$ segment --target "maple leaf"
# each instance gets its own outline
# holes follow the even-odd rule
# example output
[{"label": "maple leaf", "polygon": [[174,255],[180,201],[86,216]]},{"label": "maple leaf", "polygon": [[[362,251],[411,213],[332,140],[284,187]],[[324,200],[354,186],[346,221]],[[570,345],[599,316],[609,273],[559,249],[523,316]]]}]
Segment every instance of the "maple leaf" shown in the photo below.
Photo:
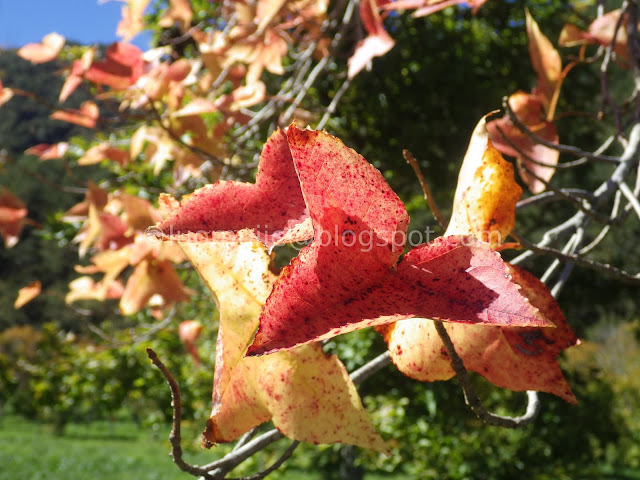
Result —
[{"label": "maple leaf", "polygon": [[503,242],[515,225],[515,207],[522,194],[522,190],[515,180],[512,165],[505,160],[491,142],[484,117],[475,128],[460,170],[453,205],[452,217],[448,225],[447,234],[466,235],[470,234],[485,242],[489,242],[495,248]]},{"label": "maple leaf", "polygon": [[63,157],[69,148],[69,142],[60,142],[55,144],[39,144],[29,148],[23,153],[37,156],[39,159],[45,161],[45,160],[58,159]]},{"label": "maple leaf", "polygon": [[91,67],[95,53],[95,48],[90,48],[85,51],[80,59],[74,61],[61,90],[59,96],[59,102],[62,103],[69,97],[82,82],[85,72]]},{"label": "maple leaf", "polygon": [[395,41],[391,37],[385,30],[378,8],[378,4],[377,0],[362,0],[360,3],[360,17],[368,35],[364,40],[359,41],[352,56],[348,61],[348,77],[353,78],[375,57],[384,55],[395,45]]},{"label": "maple leaf", "polygon": [[120,281],[115,281],[108,284],[104,281],[97,282],[92,278],[88,276],[80,276],[69,283],[69,291],[65,297],[65,303],[70,304],[80,300],[92,300],[103,301],[107,299],[116,299],[121,297],[124,287]]},{"label": "maple leaf", "polygon": [[203,327],[200,322],[192,320],[188,320],[180,322],[178,333],[181,341],[191,356],[196,366],[200,366],[200,359],[197,348],[196,343],[195,343],[202,331]]},{"label": "maple leaf", "polygon": [[562,66],[562,62],[559,53],[553,46],[547,37],[541,32],[539,27],[527,9],[525,10],[526,24],[526,28],[529,41],[529,52],[533,67],[537,74],[537,84],[533,93],[539,95],[542,99],[545,105],[545,110],[549,110],[550,105],[558,87],[561,82]]},{"label": "maple leaf", "polygon": [[30,282],[27,286],[23,287],[19,290],[18,295],[14,303],[14,308],[19,309],[39,295],[41,292],[42,287],[41,282],[36,280],[37,281]]},{"label": "maple leaf", "polygon": [[71,123],[92,129],[96,127],[97,120],[99,116],[99,108],[93,101],[86,101],[81,104],[79,109],[73,109],[57,110],[50,115],[50,118]]},{"label": "maple leaf", "polygon": [[193,14],[191,7],[188,0],[169,0],[169,8],[162,18],[158,21],[158,25],[165,28],[170,28],[176,23],[177,23],[181,31],[186,32],[191,26],[191,21]]},{"label": "maple leaf", "polygon": [[[578,343],[559,307],[544,284],[523,269],[509,266],[509,274],[520,288],[519,292],[529,299],[530,303],[554,324],[556,328],[508,327],[495,327],[482,325],[448,324],[445,327],[466,368],[477,372],[496,385],[514,390],[537,390],[553,393],[574,404],[575,399],[555,359],[561,350]],[[444,235],[471,234],[481,238],[487,227],[499,233],[502,240],[513,228],[516,204],[521,192],[513,177],[513,169],[492,146],[488,136],[485,117],[479,123],[474,131],[461,168],[455,195],[453,217]],[[386,339],[393,363],[407,376],[423,381],[447,380],[455,375],[445,348],[435,328],[433,319],[411,319],[377,327]]]},{"label": "maple leaf", "polygon": [[127,281],[120,302],[120,309],[123,315],[130,315],[137,312],[157,295],[163,307],[176,302],[187,301],[194,292],[184,287],[172,264],[169,260],[161,260],[150,258],[146,258],[137,264]]},{"label": "maple leaf", "polygon": [[[617,24],[620,21],[621,9],[616,9],[605,14],[593,21],[585,32],[572,24],[566,24],[560,34],[558,42],[560,46],[568,47],[586,44],[592,44],[601,45],[607,47],[613,42]],[[627,29],[628,19],[626,14],[615,38],[614,50],[617,56],[628,61],[628,53],[627,44],[628,40]]]},{"label": "maple leaf", "polygon": [[17,52],[18,56],[35,64],[45,63],[55,59],[65,43],[65,38],[61,35],[54,32],[44,36],[41,43],[31,43],[20,48]]},{"label": "maple leaf", "polygon": [[[511,120],[507,114],[502,118],[489,122],[487,125],[493,144],[502,153],[516,158],[520,176],[532,193],[540,193],[546,189],[546,185],[542,180],[549,181],[555,172],[559,157],[558,151],[534,142],[528,135],[520,130]],[[519,120],[533,132],[540,137],[552,143],[558,143],[559,139],[554,122],[546,121],[542,101],[537,96],[523,92],[517,92],[508,98],[510,107]],[[539,163],[534,163],[527,158],[533,159]]]},{"label": "maple leaf", "polygon": [[269,247],[283,243],[308,240],[311,236],[312,230],[289,149],[286,136],[283,131],[277,130],[269,139],[263,148],[255,184],[221,181],[213,185],[206,186],[183,198],[179,207],[160,223],[153,232],[162,238],[182,241],[223,239],[236,240],[260,240]]},{"label": "maple leaf", "polygon": [[382,451],[388,449],[368,419],[355,388],[344,367],[336,356],[325,354],[319,345],[312,345],[257,358],[242,358],[255,333],[261,308],[272,287],[274,276],[269,270],[270,258],[259,243],[210,242],[205,243],[181,243],[183,249],[215,297],[219,307],[220,315],[216,354],[212,412],[203,436],[205,445],[234,440],[253,427],[272,419],[275,425],[282,433],[291,438],[312,443],[327,443],[342,442]]},{"label": "maple leaf", "polygon": [[134,45],[120,42],[115,42],[106,49],[104,61],[93,62],[88,70],[84,74],[85,79],[94,83],[108,86],[115,90],[123,90],[134,84],[142,74],[144,64],[141,50]]},{"label": "maple leaf", "polygon": [[2,81],[0,79],[0,106],[7,102],[12,98],[14,94],[13,90],[9,88],[3,87]]},{"label": "maple leaf", "polygon": [[122,18],[117,27],[116,34],[122,37],[124,41],[128,41],[139,33],[144,27],[144,11],[151,0],[126,0],[126,4],[122,8]]},{"label": "maple leaf", "polygon": [[415,17],[422,17],[430,15],[450,6],[465,4],[472,8],[472,13],[475,14],[480,7],[487,1],[485,0],[396,0],[398,1],[388,2],[380,7],[384,10],[409,10],[416,9],[412,16]]},{"label": "maple leaf", "polygon": [[0,187],[0,235],[4,238],[5,248],[12,248],[18,241],[21,232],[27,220],[26,216],[28,212],[25,204],[16,196],[8,190]]},{"label": "maple leaf", "polygon": [[106,142],[103,142],[92,147],[84,153],[84,155],[78,159],[78,165],[84,166],[95,164],[107,159],[115,162],[123,166],[129,161],[129,156],[128,152],[113,146]]},{"label": "maple leaf", "polygon": [[[561,85],[563,80],[561,60],[559,54],[526,9],[526,25],[529,42],[529,51],[531,60],[538,77],[538,82],[532,93],[518,92],[509,97],[508,102],[516,117],[535,134],[549,142],[557,144],[559,140],[556,128],[552,122]],[[503,118],[489,122],[488,128],[495,146],[501,152],[517,159],[520,176],[533,194],[546,190],[546,184],[553,176],[559,157],[558,151],[536,143],[515,125],[506,114]]]},{"label": "maple leaf", "polygon": [[519,295],[516,287],[510,281],[504,263],[489,247],[466,237],[457,236],[445,237],[414,249],[396,266],[404,247],[409,218],[403,205],[379,172],[363,158],[336,138],[322,132],[304,131],[290,125],[287,135],[305,201],[315,228],[313,243],[303,249],[290,265],[284,268],[261,314],[259,330],[248,353],[252,355],[266,353],[330,337],[365,327],[417,316],[430,316],[444,320],[477,323],[519,325],[549,325],[547,321]]},{"label": "maple leaf", "polygon": [[[445,327],[466,368],[478,373],[497,386],[517,391],[533,390],[551,393],[571,403],[577,402],[557,363],[556,358],[562,350],[578,343],[559,307],[545,286],[531,274],[520,268],[511,266],[511,275],[529,301],[555,324],[556,328],[498,327],[447,323]],[[412,319],[376,328],[384,335],[394,364],[407,376],[422,381],[448,380],[455,375],[445,348],[431,320],[425,319]]]}]

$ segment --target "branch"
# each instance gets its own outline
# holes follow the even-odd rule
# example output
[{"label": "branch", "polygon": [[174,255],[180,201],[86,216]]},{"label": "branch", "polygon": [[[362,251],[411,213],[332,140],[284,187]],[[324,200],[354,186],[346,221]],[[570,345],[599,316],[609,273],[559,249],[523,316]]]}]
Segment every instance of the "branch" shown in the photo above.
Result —
[{"label": "branch", "polygon": [[439,321],[434,321],[436,329],[448,353],[452,367],[455,371],[465,396],[465,400],[475,414],[482,420],[491,425],[509,428],[518,428],[532,423],[538,415],[540,408],[540,404],[536,391],[527,391],[528,402],[526,411],[524,415],[517,417],[501,416],[488,412],[477,395],[476,391],[472,384],[466,368],[462,360],[456,351],[452,341],[443,323]]},{"label": "branch", "polygon": [[573,254],[565,253],[556,249],[544,246],[537,245],[525,239],[514,232],[510,234],[524,247],[535,253],[549,256],[587,268],[597,271],[622,282],[634,285],[640,285],[640,273],[634,275],[611,265],[602,263]]},{"label": "branch", "polygon": [[437,204],[436,203],[430,188],[423,175],[417,161],[411,152],[404,148],[402,152],[406,161],[412,168],[419,181],[424,194],[425,199],[435,218],[442,228],[446,230],[448,223],[442,214]]},{"label": "branch", "polygon": [[169,438],[171,449],[171,456],[175,464],[182,470],[196,476],[201,476],[207,480],[215,480],[209,474],[207,469],[186,463],[182,458],[181,435],[181,418],[182,412],[181,397],[179,387],[176,381],[163,363],[159,359],[157,355],[151,348],[147,348],[146,351],[149,358],[152,362],[160,371],[169,385],[171,393],[173,409],[173,416],[172,429]]},{"label": "branch", "polygon": [[[512,122],[520,131],[524,133],[535,143],[560,152],[573,155],[579,157],[583,157],[590,160],[612,163],[616,164],[620,162],[619,158],[585,151],[576,147],[560,144],[553,143],[535,134],[525,125],[521,122],[511,108],[508,101],[508,97],[504,97],[502,105]],[[534,162],[549,167],[562,168],[563,164],[556,165],[546,165],[535,160]],[[564,164],[566,168],[568,164]]]}]

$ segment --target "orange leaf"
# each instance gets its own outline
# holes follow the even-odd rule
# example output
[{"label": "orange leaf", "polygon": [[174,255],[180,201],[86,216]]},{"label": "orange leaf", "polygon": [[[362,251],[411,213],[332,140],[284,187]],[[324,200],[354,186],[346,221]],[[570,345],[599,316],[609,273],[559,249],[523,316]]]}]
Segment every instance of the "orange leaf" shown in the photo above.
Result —
[{"label": "orange leaf", "polygon": [[[616,26],[620,18],[621,12],[620,8],[605,14],[593,21],[586,32],[571,24],[566,24],[560,35],[559,41],[559,45],[568,47],[585,44],[592,44],[601,45],[607,47],[613,42]],[[618,30],[614,47],[614,51],[618,57],[628,60],[628,52],[627,45],[628,41],[627,30],[628,19],[624,17],[621,26]]]},{"label": "orange leaf", "polygon": [[122,18],[117,27],[116,35],[123,37],[123,41],[127,41],[135,36],[143,29],[145,25],[143,15],[146,8],[150,0],[125,0],[127,4],[122,7]]},{"label": "orange leaf", "polygon": [[242,358],[258,326],[258,316],[266,298],[271,290],[274,276],[269,270],[270,258],[259,243],[243,243],[221,242],[217,243],[181,244],[187,255],[215,297],[220,310],[220,326],[217,340],[212,413],[204,433],[204,444],[232,441],[253,427],[272,419],[276,427],[289,438],[314,443],[342,442],[382,451],[388,449],[366,415],[354,386],[343,366],[336,356],[325,354],[319,345],[312,345],[257,358]]},{"label": "orange leaf", "polygon": [[81,104],[80,109],[68,109],[55,111],[50,116],[50,118],[75,124],[84,127],[93,129],[96,125],[99,114],[99,108],[93,101],[86,101]]},{"label": "orange leaf", "polygon": [[369,35],[363,40],[359,41],[352,56],[348,61],[348,78],[354,78],[374,57],[384,55],[395,45],[395,41],[391,38],[384,28],[381,17],[378,11],[376,0],[362,0],[360,3],[360,16],[364,26]]},{"label": "orange leaf", "polygon": [[529,52],[534,69],[538,77],[538,82],[535,91],[540,93],[544,102],[546,108],[548,108],[561,78],[562,68],[562,62],[559,54],[545,35],[540,30],[538,25],[530,14],[526,8],[526,27],[529,40]]},{"label": "orange leaf", "polygon": [[[445,327],[467,369],[477,372],[497,386],[517,391],[534,390],[552,393],[571,403],[577,402],[555,359],[562,350],[577,344],[577,339],[570,329],[559,307],[545,286],[534,276],[522,269],[511,266],[511,273],[515,282],[520,285],[522,294],[549,319],[555,324],[557,328],[511,327],[498,327],[447,323]],[[387,342],[392,360],[399,370],[409,377],[422,381],[447,380],[455,375],[448,356],[431,319],[412,319],[401,321],[389,326],[378,327]]]},{"label": "orange leaf", "polygon": [[167,260],[160,261],[148,259],[140,262],[135,268],[128,280],[120,301],[120,309],[123,315],[131,315],[141,310],[156,294],[161,298],[163,306],[182,301],[187,301],[194,292],[184,287],[173,267],[172,263]]},{"label": "orange leaf", "polygon": [[177,23],[181,31],[186,32],[191,26],[191,22],[193,14],[191,7],[188,0],[169,0],[169,9],[158,22],[158,25],[165,28],[170,28],[176,23]]},{"label": "orange leaf", "polygon": [[179,328],[179,337],[185,347],[192,357],[196,366],[200,365],[200,360],[196,344],[196,341],[200,335],[203,328],[202,324],[200,322],[192,320],[187,320],[180,323]]},{"label": "orange leaf", "polygon": [[1,80],[0,82],[0,106],[7,102],[13,97],[14,93],[12,89],[3,87]]},{"label": "orange leaf", "polygon": [[38,157],[41,160],[46,161],[44,160],[58,159],[63,157],[69,148],[69,142],[60,142],[55,144],[39,144],[29,148],[23,153],[34,155]]},{"label": "orange leaf", "polygon": [[13,247],[17,242],[26,220],[27,212],[26,205],[16,196],[7,189],[2,188],[0,191],[0,234],[4,239],[6,249]]},{"label": "orange leaf", "polygon": [[87,150],[83,156],[78,159],[78,165],[84,166],[99,163],[104,160],[111,160],[123,166],[129,162],[129,154],[124,150],[114,147],[107,143],[103,142]]},{"label": "orange leaf", "polygon": [[14,308],[19,309],[27,303],[29,302],[40,294],[42,286],[40,281],[32,281],[27,286],[23,287],[19,290],[18,295],[14,303]]},{"label": "orange leaf", "polygon": [[108,86],[115,90],[123,90],[134,84],[143,72],[143,63],[142,53],[140,49],[134,45],[116,42],[109,46],[105,53],[105,61],[93,62],[91,66],[84,74],[85,79],[94,83]]},{"label": "orange leaf", "polygon": [[515,221],[515,207],[522,194],[522,190],[515,180],[512,165],[504,159],[497,149],[491,144],[486,126],[486,116],[478,124],[473,133],[468,150],[461,167],[454,199],[453,212],[445,235],[462,235],[471,234],[482,241],[489,242],[494,249],[505,240],[513,228]]},{"label": "orange leaf", "polygon": [[[546,186],[542,180],[549,181],[555,172],[555,166],[558,162],[559,152],[534,142],[531,138],[516,127],[506,114],[503,118],[489,122],[487,126],[492,142],[498,150],[504,154],[515,157],[518,161],[518,169],[521,177],[532,193],[539,193],[545,190]],[[536,134],[546,140],[557,144],[559,139],[554,123],[546,121],[541,100],[537,96],[521,92],[517,92],[509,97],[509,104],[520,121]],[[524,157],[525,155],[540,163],[535,163]],[[505,134],[509,141],[504,138],[500,130]]]},{"label": "orange leaf", "polygon": [[54,32],[47,35],[43,38],[41,43],[31,43],[20,48],[17,53],[18,56],[35,64],[45,63],[55,59],[65,43],[65,37]]}]

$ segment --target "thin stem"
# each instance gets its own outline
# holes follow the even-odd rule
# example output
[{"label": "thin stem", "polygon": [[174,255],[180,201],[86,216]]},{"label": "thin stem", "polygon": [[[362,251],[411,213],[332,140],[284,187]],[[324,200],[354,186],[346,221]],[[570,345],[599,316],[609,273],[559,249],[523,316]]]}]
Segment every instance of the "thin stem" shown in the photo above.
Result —
[{"label": "thin stem", "polygon": [[467,370],[462,360],[456,351],[452,341],[443,323],[439,321],[434,321],[435,327],[444,345],[450,360],[451,365],[455,372],[465,395],[465,400],[475,414],[482,420],[487,423],[492,425],[510,428],[518,428],[530,424],[538,415],[540,408],[540,404],[538,400],[537,393],[533,391],[527,391],[528,402],[526,411],[524,415],[517,417],[501,416],[488,412],[479,398],[472,383]]},{"label": "thin stem", "polygon": [[[570,154],[579,157],[583,157],[591,160],[617,164],[621,160],[618,158],[585,151],[576,147],[554,143],[540,137],[534,133],[525,125],[521,122],[511,108],[508,101],[508,97],[504,97],[503,102],[503,106],[513,124],[521,131],[527,135],[534,143],[539,144],[551,149],[556,150],[562,153]],[[557,165],[549,165],[541,164],[544,166],[559,168]]]},{"label": "thin stem", "polygon": [[169,385],[171,393],[173,409],[173,416],[172,429],[169,438],[171,449],[171,456],[175,464],[182,470],[196,476],[201,476],[208,480],[213,480],[206,469],[186,463],[182,458],[181,435],[181,418],[182,412],[181,397],[179,387],[176,381],[165,365],[161,362],[154,350],[147,348],[146,351],[149,358],[152,362],[160,371]]},{"label": "thin stem", "polygon": [[419,181],[424,194],[424,197],[435,218],[442,228],[446,230],[448,222],[446,221],[434,199],[433,195],[429,186],[424,177],[417,161],[413,155],[409,150],[405,149],[402,152],[405,159],[413,169],[415,174]]}]

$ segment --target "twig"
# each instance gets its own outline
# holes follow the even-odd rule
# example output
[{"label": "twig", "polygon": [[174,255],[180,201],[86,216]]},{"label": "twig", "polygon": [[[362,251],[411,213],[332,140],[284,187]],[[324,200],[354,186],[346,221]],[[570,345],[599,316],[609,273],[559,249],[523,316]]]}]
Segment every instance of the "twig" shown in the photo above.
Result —
[{"label": "twig", "polygon": [[294,441],[272,465],[263,471],[256,474],[244,477],[237,479],[228,479],[231,480],[260,480],[264,478],[269,474],[278,469],[284,462],[290,458],[294,451],[300,443],[299,441]]},{"label": "twig", "polygon": [[166,367],[160,360],[154,350],[147,348],[146,351],[149,358],[152,362],[160,371],[169,385],[171,393],[173,409],[173,416],[172,429],[169,438],[171,449],[171,456],[175,464],[182,470],[196,476],[201,476],[207,480],[214,480],[209,474],[207,469],[186,463],[182,458],[181,435],[181,416],[182,412],[181,397],[179,387],[176,381]]},{"label": "twig", "polygon": [[[556,150],[562,153],[570,154],[579,157],[583,157],[592,160],[616,164],[620,162],[619,158],[585,151],[576,147],[554,143],[540,137],[534,133],[525,125],[521,122],[511,108],[508,101],[508,97],[503,97],[503,107],[514,125],[521,131],[527,135],[534,143],[539,144],[551,149]],[[542,166],[554,167],[557,168],[557,166],[545,165]]]},{"label": "twig", "polygon": [[424,194],[424,197],[435,218],[442,228],[446,230],[448,223],[442,214],[434,199],[432,192],[422,173],[417,161],[411,152],[404,148],[402,152],[405,159],[412,168],[419,181]]},{"label": "twig", "polygon": [[363,366],[351,373],[350,377],[353,383],[357,386],[376,373],[391,363],[391,358],[388,350],[387,350]]},{"label": "twig", "polygon": [[525,248],[529,249],[532,253],[536,253],[553,257],[567,262],[571,262],[577,265],[597,271],[622,282],[634,285],[640,285],[640,273],[635,275],[608,264],[602,263],[574,254],[564,253],[555,249],[543,246],[537,245],[523,238],[513,231],[511,235]]},{"label": "twig", "polygon": [[325,126],[329,119],[335,112],[336,107],[344,93],[347,91],[351,83],[351,79],[347,77],[341,86],[335,94],[333,98],[320,121],[315,128],[318,130],[322,130]]},{"label": "twig", "polygon": [[436,329],[447,351],[451,365],[456,374],[464,393],[466,402],[478,418],[491,425],[512,428],[518,428],[530,424],[537,416],[540,409],[540,405],[536,391],[527,391],[528,402],[526,411],[524,415],[517,417],[501,416],[488,412],[482,403],[477,394],[462,360],[456,351],[452,341],[443,323],[439,321],[434,321]]},{"label": "twig", "polygon": [[629,202],[633,208],[636,214],[640,219],[640,203],[631,190],[625,182],[619,182],[619,188],[622,193]]}]

